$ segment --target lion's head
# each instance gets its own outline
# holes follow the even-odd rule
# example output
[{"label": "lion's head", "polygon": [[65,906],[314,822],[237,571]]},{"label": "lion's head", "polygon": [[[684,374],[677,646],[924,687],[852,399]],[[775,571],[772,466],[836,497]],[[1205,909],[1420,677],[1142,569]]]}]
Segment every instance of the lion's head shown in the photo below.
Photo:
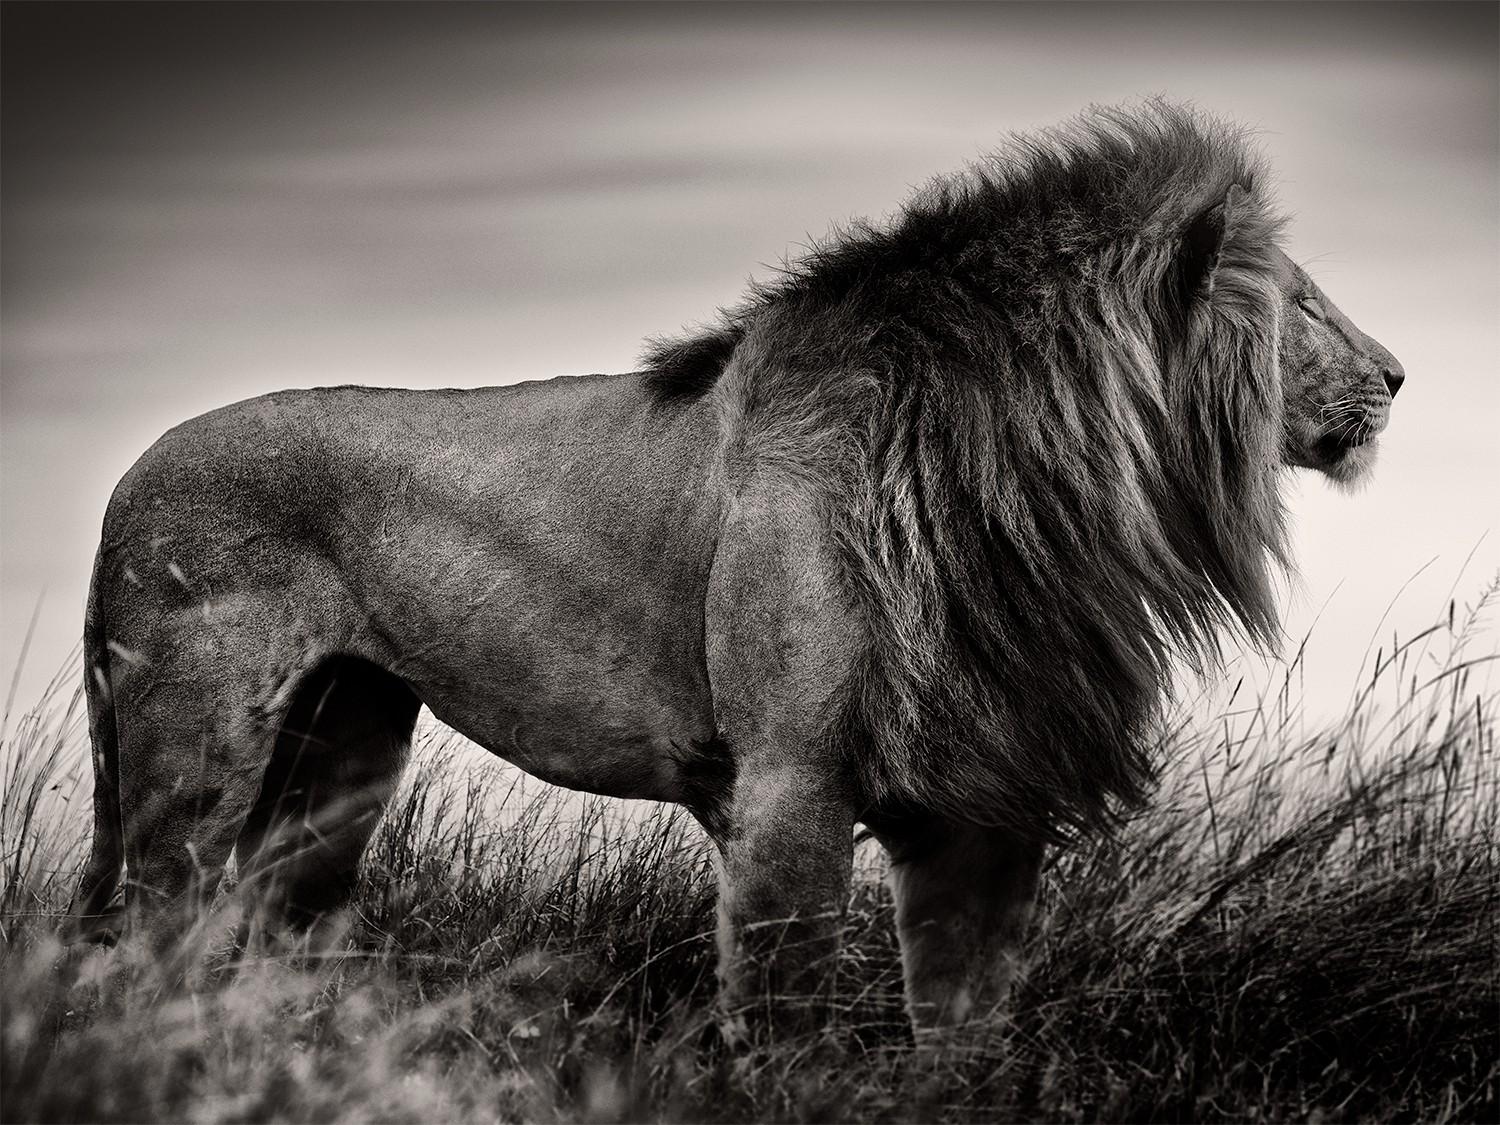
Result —
[{"label": "lion's head", "polygon": [[1387,349],[1356,327],[1298,265],[1282,254],[1280,277],[1282,294],[1280,355],[1284,400],[1283,460],[1289,465],[1318,470],[1337,483],[1347,485],[1362,481],[1373,464],[1378,435],[1386,427],[1392,400],[1405,379],[1403,367]]}]

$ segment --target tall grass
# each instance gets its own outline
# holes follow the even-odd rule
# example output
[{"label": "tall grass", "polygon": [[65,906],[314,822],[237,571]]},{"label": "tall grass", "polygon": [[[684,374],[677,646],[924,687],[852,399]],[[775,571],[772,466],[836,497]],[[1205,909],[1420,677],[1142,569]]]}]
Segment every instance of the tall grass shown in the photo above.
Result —
[{"label": "tall grass", "polygon": [[626,816],[616,804],[530,787],[430,732],[367,858],[350,937],[330,954],[230,961],[230,908],[195,938],[191,987],[173,987],[163,966],[130,945],[64,956],[55,933],[83,855],[88,823],[77,704],[60,687],[7,733],[0,817],[0,971],[5,997],[0,1062],[7,1120],[1245,1120],[1493,1121],[1500,1117],[1500,788],[1493,707],[1478,627],[1498,588],[1492,583],[1472,609],[1372,654],[1365,679],[1343,718],[1308,731],[1289,668],[1284,688],[1214,719],[1181,715],[1162,729],[1162,792],[1116,839],[1062,853],[1049,868],[1025,977],[1007,1016],[970,1050],[936,1057],[912,1051],[902,1014],[898,961],[876,849],[864,845],[840,970],[840,1003],[829,1029],[750,1054],[723,1050],[712,1037],[714,880],[708,848],[690,821],[660,808]]}]

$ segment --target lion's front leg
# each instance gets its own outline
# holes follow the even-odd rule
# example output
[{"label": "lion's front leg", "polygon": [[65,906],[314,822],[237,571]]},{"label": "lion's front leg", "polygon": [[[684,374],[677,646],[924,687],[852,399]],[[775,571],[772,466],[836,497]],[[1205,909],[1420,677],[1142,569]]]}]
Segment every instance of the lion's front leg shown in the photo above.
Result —
[{"label": "lion's front leg", "polygon": [[736,780],[731,825],[719,845],[720,867],[719,937],[721,997],[730,1028],[753,1035],[793,1033],[822,1026],[833,987],[838,952],[850,892],[853,809],[840,783],[812,768],[787,765],[762,769],[751,766]]},{"label": "lion's front leg", "polygon": [[819,501],[798,479],[757,472],[737,490],[714,558],[705,608],[706,654],[716,725],[735,762],[734,781],[707,819],[720,853],[721,899],[719,912],[721,997],[731,1024],[749,1022],[753,1035],[818,1026],[825,1015],[850,885],[856,800],[838,730],[844,689],[858,665],[863,639],[839,580]]},{"label": "lion's front leg", "polygon": [[1019,967],[1019,947],[1034,901],[1044,847],[997,829],[925,818],[899,827],[883,826],[875,831],[892,856],[891,877],[909,1010],[918,1034],[984,1020],[1000,1008]]}]

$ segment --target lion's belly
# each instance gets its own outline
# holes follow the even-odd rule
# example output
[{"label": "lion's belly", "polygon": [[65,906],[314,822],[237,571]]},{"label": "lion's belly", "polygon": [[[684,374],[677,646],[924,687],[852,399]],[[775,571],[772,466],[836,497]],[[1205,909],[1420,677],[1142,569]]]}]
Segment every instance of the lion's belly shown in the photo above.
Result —
[{"label": "lion's belly", "polygon": [[[435,683],[418,674],[408,678],[437,718],[500,757],[540,779],[563,787],[619,797],[682,801],[689,797],[686,776],[715,735],[706,675],[694,676],[687,667],[666,683],[624,653],[610,653],[607,646],[531,644],[524,651],[494,652],[478,664],[487,671],[467,683],[453,680],[451,670]],[[498,682],[490,676],[505,671]]]},{"label": "lion's belly", "polygon": [[443,561],[413,560],[409,545],[398,562],[383,560],[363,577],[366,588],[378,587],[378,627],[393,645],[390,669],[408,682],[438,718],[499,756],[542,779],[568,787],[617,796],[680,800],[677,763],[714,738],[714,714],[704,650],[703,608],[710,545],[684,537],[674,551],[648,558],[591,535],[551,526],[546,536],[533,533],[537,523],[501,512],[481,537],[444,519],[422,528],[405,541],[443,543]]},{"label": "lion's belly", "polygon": [[[681,800],[683,769],[714,736],[714,716],[706,666],[703,607],[721,507],[707,469],[718,434],[712,414],[671,424],[640,406],[632,383],[603,380],[518,393],[505,412],[486,410],[480,429],[463,431],[464,461],[485,471],[454,473],[452,460],[392,436],[382,455],[391,458],[396,487],[348,489],[380,500],[350,522],[365,532],[339,545],[338,561],[357,600],[369,608],[391,646],[392,665],[439,718],[494,753],[550,783],[617,796]],[[344,470],[353,478],[367,461]]]},{"label": "lion's belly", "polygon": [[[711,541],[682,533],[673,551],[649,553],[630,540],[604,538],[589,521],[576,528],[555,514],[540,520],[496,506],[487,520],[461,522],[428,509],[421,518],[409,517],[399,543],[364,559],[359,580],[362,604],[379,606],[374,622],[391,647],[384,663],[407,682],[438,718],[487,749],[539,778],[564,786],[617,796],[680,800],[679,763],[714,738],[714,713],[704,652],[703,605]],[[423,555],[422,544],[440,545],[430,556]]]},{"label": "lion's belly", "polygon": [[467,708],[460,704],[457,715],[445,709],[435,714],[467,737],[536,778],[565,788],[617,797],[682,802],[688,799],[688,774],[683,767],[696,754],[695,746],[706,746],[713,732],[704,729],[695,737],[686,733],[677,736],[630,722],[628,715],[618,724],[575,715],[532,709],[517,713],[477,717],[466,715]]}]

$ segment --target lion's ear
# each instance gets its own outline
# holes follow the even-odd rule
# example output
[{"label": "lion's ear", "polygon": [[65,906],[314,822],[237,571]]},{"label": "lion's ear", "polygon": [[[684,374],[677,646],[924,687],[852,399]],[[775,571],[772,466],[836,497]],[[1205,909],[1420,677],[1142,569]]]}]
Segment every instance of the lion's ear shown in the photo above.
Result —
[{"label": "lion's ear", "polygon": [[1239,184],[1231,184],[1223,200],[1205,209],[1193,219],[1184,233],[1181,244],[1179,270],[1182,297],[1186,304],[1199,297],[1206,297],[1212,294],[1221,254],[1228,233],[1233,227],[1235,217],[1248,193]]}]

